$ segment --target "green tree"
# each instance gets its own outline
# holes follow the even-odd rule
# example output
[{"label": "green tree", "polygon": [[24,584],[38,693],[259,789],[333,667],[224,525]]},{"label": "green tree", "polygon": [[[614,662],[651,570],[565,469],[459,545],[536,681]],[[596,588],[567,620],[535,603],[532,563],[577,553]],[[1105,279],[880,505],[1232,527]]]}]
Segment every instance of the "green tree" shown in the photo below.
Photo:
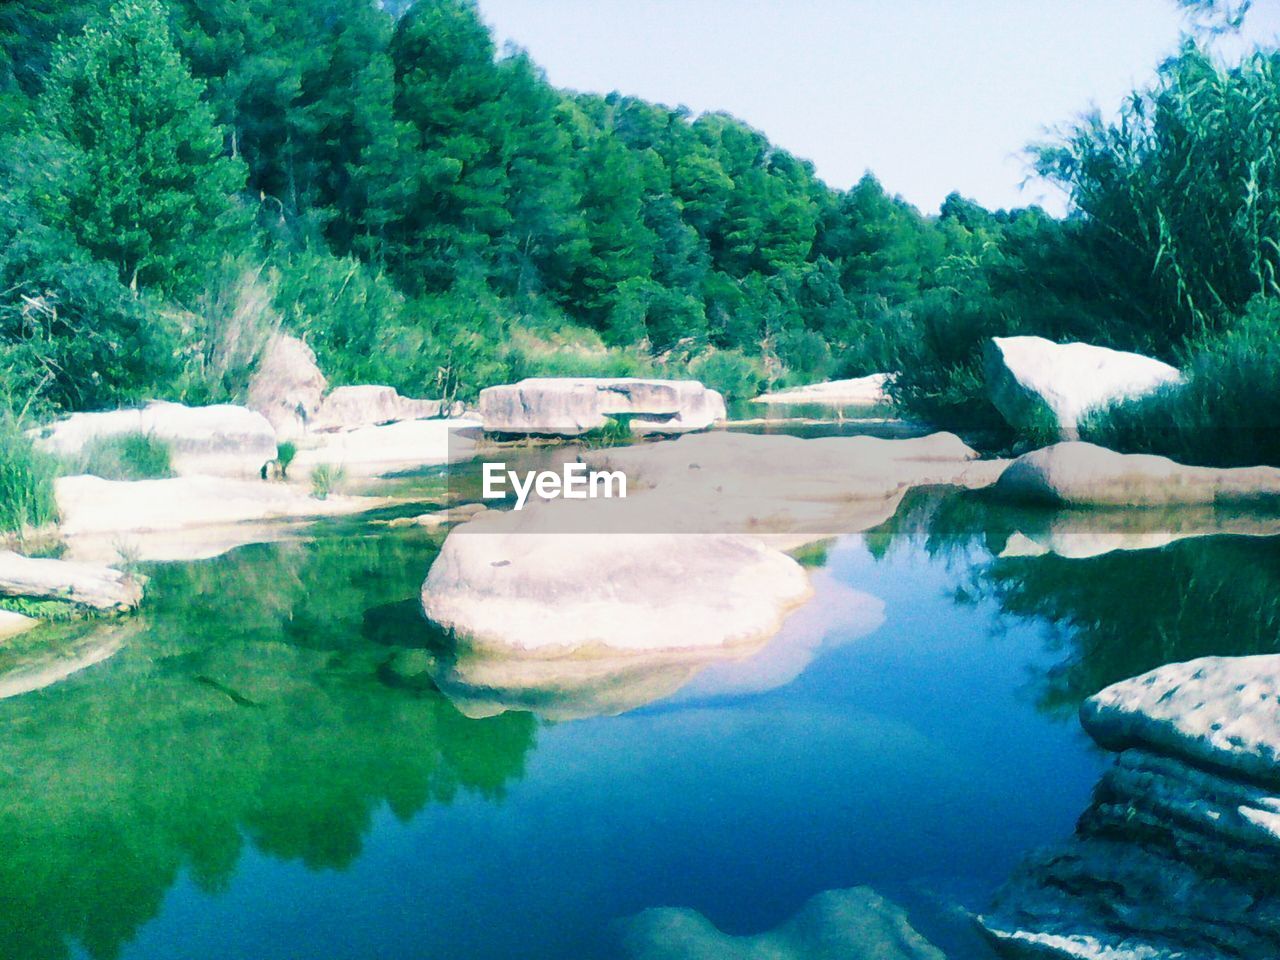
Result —
[{"label": "green tree", "polygon": [[205,87],[190,75],[170,36],[165,7],[157,0],[121,0],[101,19],[91,22],[80,36],[65,40],[56,47],[48,83],[40,104],[46,135],[66,149],[38,199],[52,225],[63,228],[94,256],[113,265],[122,282],[132,287],[153,286],[165,292],[182,290],[198,280],[200,270],[235,242],[243,242],[243,219],[236,219],[234,193],[244,185],[243,165],[223,155],[223,136],[202,96]]}]

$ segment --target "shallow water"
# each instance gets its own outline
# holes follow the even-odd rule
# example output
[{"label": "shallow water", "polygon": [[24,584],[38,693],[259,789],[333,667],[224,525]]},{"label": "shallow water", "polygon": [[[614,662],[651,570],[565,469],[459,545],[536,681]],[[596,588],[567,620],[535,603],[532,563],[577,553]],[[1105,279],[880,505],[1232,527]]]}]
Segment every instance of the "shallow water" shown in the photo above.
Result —
[{"label": "shallow water", "polygon": [[1280,542],[1223,536],[1077,561],[1051,556],[997,559],[1003,522],[979,502],[958,496],[914,498],[887,527],[807,551],[818,593],[776,640],[749,661],[708,666],[677,690],[619,716],[550,722],[519,710],[471,720],[435,689],[422,665],[436,640],[417,618],[414,598],[440,540],[420,530],[356,525],[321,527],[315,540],[247,547],[211,561],[153,567],[147,606],[118,654],[50,688],[0,702],[0,951],[23,960],[51,958],[420,958],[589,960],[619,956],[616,922],[652,906],[690,907],[734,935],[774,928],[820,890],[866,885],[907,909],[913,925],[954,959],[988,958],[969,921],[1027,851],[1069,834],[1108,758],[1089,743],[1073,718],[1078,701],[1107,683],[1174,659],[1274,649],[1279,620]]}]

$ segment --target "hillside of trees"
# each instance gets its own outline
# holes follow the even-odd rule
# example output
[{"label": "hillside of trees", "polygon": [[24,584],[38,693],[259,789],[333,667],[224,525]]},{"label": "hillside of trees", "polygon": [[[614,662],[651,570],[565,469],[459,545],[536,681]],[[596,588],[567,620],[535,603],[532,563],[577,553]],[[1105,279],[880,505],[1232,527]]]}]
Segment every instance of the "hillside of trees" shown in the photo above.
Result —
[{"label": "hillside of trees", "polygon": [[824,185],[811,167],[732,116],[554,89],[522,50],[499,50],[471,0],[373,5],[369,0],[39,0],[0,8],[0,400],[21,416],[106,407],[154,396],[198,402],[236,398],[269,330],[281,325],[307,338],[335,382],[388,382],[410,395],[470,397],[483,385],[533,373],[691,372],[737,396],[771,385],[894,369],[900,402],[941,425],[994,426],[997,419],[982,397],[976,351],[985,336],[1018,332],[1085,339],[1185,362],[1246,326],[1267,338],[1280,254],[1280,90],[1273,51],[1226,68],[1193,40],[1111,121],[1087,115],[1034,154],[1037,172],[1069,190],[1074,213],[1058,220],[1037,209],[991,212],[955,194],[929,216],[887,193],[870,173],[847,192]]}]

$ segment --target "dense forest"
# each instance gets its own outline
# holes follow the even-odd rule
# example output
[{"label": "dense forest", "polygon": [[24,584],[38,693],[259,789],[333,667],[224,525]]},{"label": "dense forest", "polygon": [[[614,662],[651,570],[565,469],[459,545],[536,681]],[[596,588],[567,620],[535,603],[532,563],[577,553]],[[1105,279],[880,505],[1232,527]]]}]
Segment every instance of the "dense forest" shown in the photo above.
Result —
[{"label": "dense forest", "polygon": [[[374,5],[370,0],[39,0],[0,7],[0,390],[5,407],[24,418],[158,397],[203,402],[236,398],[267,335],[280,325],[306,338],[335,382],[388,382],[410,395],[471,397],[482,386],[524,375],[664,372],[697,376],[737,397],[764,386],[893,370],[897,398],[909,411],[946,426],[996,426],[982,393],[977,352],[985,336],[1023,332],[1142,350],[1187,365],[1193,386],[1154,415],[1122,411],[1099,429],[1138,448],[1176,447],[1205,422],[1258,425],[1280,410],[1274,385],[1280,233],[1280,56],[1267,50],[1225,66],[1194,36],[1112,120],[1087,114],[1032,151],[1030,165],[1071,194],[1072,215],[1059,220],[1036,208],[992,212],[955,194],[929,216],[887,193],[870,173],[847,192],[824,185],[812,168],[733,116],[555,89],[522,50],[499,50],[471,0]],[[1223,386],[1223,376],[1248,383],[1261,397]],[[1186,0],[1203,18],[1219,5]]]}]

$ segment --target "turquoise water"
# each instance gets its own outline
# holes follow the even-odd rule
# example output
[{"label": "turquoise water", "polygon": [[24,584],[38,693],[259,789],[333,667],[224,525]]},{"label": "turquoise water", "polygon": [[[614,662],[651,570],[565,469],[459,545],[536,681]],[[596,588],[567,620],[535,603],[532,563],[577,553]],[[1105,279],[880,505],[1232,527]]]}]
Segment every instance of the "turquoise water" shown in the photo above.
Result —
[{"label": "turquoise water", "polygon": [[414,528],[338,527],[310,542],[254,546],[205,562],[153,567],[148,605],[114,657],[48,689],[0,702],[0,951],[23,960],[80,956],[128,960],[421,958],[587,960],[619,956],[617,922],[651,906],[691,907],[731,934],[774,928],[820,890],[866,885],[905,908],[914,926],[954,959],[989,957],[968,920],[1029,850],[1069,834],[1108,758],[1089,744],[1073,718],[1078,700],[1106,683],[1165,661],[1210,652],[1251,652],[1274,645],[1280,549],[1274,541],[1216,538],[1086,560],[994,558],[992,517],[967,501],[946,501],[926,521],[843,538],[807,555],[819,593],[781,637],[749,662],[712,665],[675,692],[618,716],[551,722],[517,710],[471,720],[435,689],[422,665],[437,640],[417,619],[414,598],[440,540]]}]

